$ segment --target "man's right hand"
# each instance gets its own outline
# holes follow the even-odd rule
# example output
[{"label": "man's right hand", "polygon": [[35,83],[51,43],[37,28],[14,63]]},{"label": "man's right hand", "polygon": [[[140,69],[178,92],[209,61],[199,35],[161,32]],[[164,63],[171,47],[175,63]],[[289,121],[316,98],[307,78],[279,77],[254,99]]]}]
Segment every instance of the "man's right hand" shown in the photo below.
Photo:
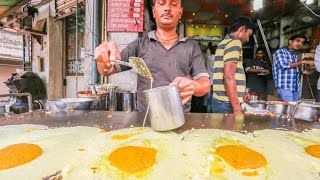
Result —
[{"label": "man's right hand", "polygon": [[95,49],[95,58],[98,62],[103,63],[108,67],[112,66],[115,63],[110,62],[110,60],[119,60],[121,59],[121,55],[119,50],[115,42],[113,41],[111,41],[109,42],[106,41],[101,44]]},{"label": "man's right hand", "polygon": [[119,50],[117,47],[116,43],[111,41],[112,42],[105,42],[99,45],[95,50],[95,58],[98,63],[97,62],[97,67],[99,74],[105,76],[109,76],[114,73],[116,72],[114,65],[110,60],[117,60],[121,59],[121,55]]},{"label": "man's right hand", "polygon": [[241,107],[242,106],[238,106],[236,107],[232,107],[233,109],[233,114],[238,114],[236,115],[240,114],[243,114],[244,113]]}]

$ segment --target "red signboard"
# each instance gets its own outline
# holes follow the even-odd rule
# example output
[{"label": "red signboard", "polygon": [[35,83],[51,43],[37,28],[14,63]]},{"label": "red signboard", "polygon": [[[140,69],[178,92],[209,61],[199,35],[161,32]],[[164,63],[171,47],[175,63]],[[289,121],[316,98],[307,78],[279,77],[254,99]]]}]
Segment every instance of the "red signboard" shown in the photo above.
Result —
[{"label": "red signboard", "polygon": [[126,32],[126,31],[133,32],[142,32],[143,30],[143,24],[144,4],[144,0],[108,0],[107,31]]}]

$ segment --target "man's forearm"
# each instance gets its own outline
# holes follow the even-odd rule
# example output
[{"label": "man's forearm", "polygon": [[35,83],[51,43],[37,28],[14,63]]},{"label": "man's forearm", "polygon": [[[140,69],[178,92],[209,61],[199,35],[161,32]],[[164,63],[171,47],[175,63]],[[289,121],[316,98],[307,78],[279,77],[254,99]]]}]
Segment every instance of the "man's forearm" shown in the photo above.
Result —
[{"label": "man's forearm", "polygon": [[237,81],[233,78],[235,77],[229,76],[224,76],[224,85],[226,92],[227,96],[228,96],[230,103],[230,104],[233,108],[233,109],[238,108],[242,107],[240,106],[240,102],[238,98],[236,82]]},{"label": "man's forearm", "polygon": [[194,94],[192,95],[197,96],[202,96],[206,94],[210,91],[210,87],[211,85],[208,77],[203,77],[201,78],[196,80],[195,79],[193,83],[194,87]]},{"label": "man's forearm", "polygon": [[304,65],[303,61],[297,61],[299,62],[292,63],[290,64],[290,68],[294,68],[302,65],[303,63]]}]

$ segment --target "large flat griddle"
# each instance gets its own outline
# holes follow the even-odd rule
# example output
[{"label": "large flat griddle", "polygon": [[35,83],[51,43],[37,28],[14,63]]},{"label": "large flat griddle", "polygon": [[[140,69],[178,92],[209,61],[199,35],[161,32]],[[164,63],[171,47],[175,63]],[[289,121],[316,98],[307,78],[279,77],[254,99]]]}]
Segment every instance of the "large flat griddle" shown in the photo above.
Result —
[{"label": "large flat griddle", "polygon": [[[0,126],[6,125],[25,124],[33,124],[46,125],[50,127],[88,126],[101,128],[110,131],[124,128],[137,127],[141,127],[142,125],[145,114],[140,112],[118,112],[96,111],[47,111],[39,110],[41,111],[36,111],[4,118],[0,118]],[[232,114],[227,115],[222,114],[192,113],[185,114],[186,123],[180,128],[175,130],[175,132],[180,133],[192,129],[221,129],[244,132],[251,132],[256,130],[269,129],[279,129],[295,131],[301,131],[314,128],[320,129],[320,123],[313,123],[301,120],[292,120],[277,116],[244,115],[240,116],[236,116]],[[148,120],[146,126],[150,126],[149,122]]]}]

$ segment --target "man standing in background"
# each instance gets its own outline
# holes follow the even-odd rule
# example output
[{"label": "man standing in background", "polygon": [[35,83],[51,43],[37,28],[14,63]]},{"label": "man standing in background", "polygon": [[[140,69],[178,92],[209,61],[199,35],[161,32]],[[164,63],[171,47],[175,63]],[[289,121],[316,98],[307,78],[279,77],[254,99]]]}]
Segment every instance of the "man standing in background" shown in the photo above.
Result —
[{"label": "man standing in background", "polygon": [[299,100],[300,97],[299,68],[302,65],[308,65],[313,66],[315,62],[311,61],[298,61],[299,59],[297,53],[301,49],[303,45],[306,40],[305,36],[301,34],[296,34],[289,39],[289,43],[288,47],[278,49],[274,55],[273,70],[273,75],[275,83],[275,86],[279,95],[280,99],[285,102],[290,102]]},{"label": "man standing in background", "polygon": [[229,32],[223,41],[220,42],[218,46],[216,51],[214,64],[213,83],[213,96],[211,104],[213,114],[214,113],[227,113],[242,114],[243,112],[241,107],[241,103],[246,99],[245,95],[246,85],[246,80],[245,73],[243,68],[242,45],[249,41],[249,37],[253,34],[254,25],[250,18],[246,17],[240,17],[233,23],[229,30]]},{"label": "man standing in background", "polygon": [[265,52],[263,48],[259,47],[256,51],[256,58],[253,60],[248,61],[248,62],[245,69],[246,73],[247,88],[250,88],[250,94],[253,95],[260,95],[267,94],[267,79],[266,75],[270,74],[269,73],[268,67],[268,63],[264,60]]}]

